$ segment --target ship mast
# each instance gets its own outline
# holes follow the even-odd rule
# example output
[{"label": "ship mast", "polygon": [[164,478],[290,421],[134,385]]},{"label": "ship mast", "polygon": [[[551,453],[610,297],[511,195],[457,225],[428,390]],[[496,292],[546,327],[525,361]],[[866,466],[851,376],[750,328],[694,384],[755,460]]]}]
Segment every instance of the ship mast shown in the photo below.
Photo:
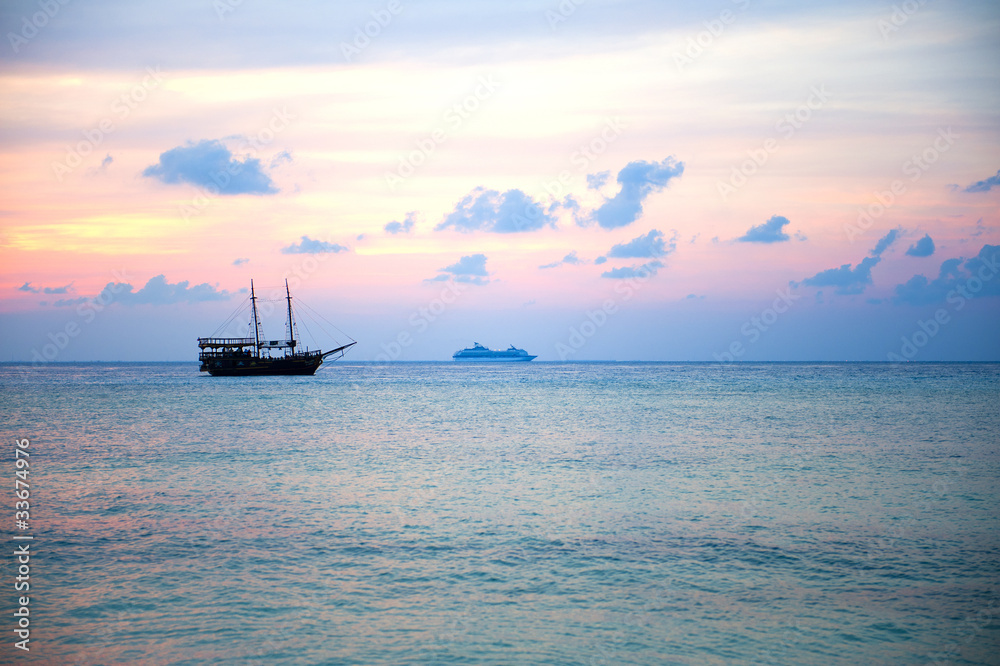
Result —
[{"label": "ship mast", "polygon": [[289,346],[293,354],[295,349],[296,344],[293,326],[293,322],[291,300],[287,279],[285,280],[286,290],[287,308],[289,332]]},{"label": "ship mast", "polygon": [[255,357],[259,357],[260,341],[259,329],[260,325],[257,313],[256,304],[256,299],[252,279],[251,282],[251,291],[252,313],[255,337],[255,344],[254,353]]}]

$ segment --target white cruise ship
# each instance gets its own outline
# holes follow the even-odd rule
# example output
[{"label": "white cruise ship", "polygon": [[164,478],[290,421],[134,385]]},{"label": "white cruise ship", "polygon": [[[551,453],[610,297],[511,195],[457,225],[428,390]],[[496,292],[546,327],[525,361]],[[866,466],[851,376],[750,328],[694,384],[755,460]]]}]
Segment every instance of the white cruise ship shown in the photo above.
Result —
[{"label": "white cruise ship", "polygon": [[475,342],[473,347],[463,349],[453,354],[453,359],[457,361],[479,361],[526,362],[537,358],[537,356],[528,354],[525,350],[516,348],[512,345],[506,350],[502,351],[489,349]]}]

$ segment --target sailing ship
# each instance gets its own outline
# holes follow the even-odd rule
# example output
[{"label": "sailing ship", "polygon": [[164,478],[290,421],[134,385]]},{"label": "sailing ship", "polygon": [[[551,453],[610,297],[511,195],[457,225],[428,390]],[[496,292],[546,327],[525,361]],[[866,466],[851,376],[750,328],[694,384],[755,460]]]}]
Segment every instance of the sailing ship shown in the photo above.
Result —
[{"label": "sailing ship", "polygon": [[214,337],[198,338],[200,370],[214,376],[304,375],[312,375],[328,357],[338,354],[340,359],[357,341],[352,341],[329,351],[311,350],[296,351],[299,343],[296,339],[291,297],[286,279],[285,283],[287,311],[288,338],[281,340],[269,340],[262,338],[257,306],[257,297],[251,280],[250,300],[252,317],[250,325],[253,329],[253,337],[237,338]]}]

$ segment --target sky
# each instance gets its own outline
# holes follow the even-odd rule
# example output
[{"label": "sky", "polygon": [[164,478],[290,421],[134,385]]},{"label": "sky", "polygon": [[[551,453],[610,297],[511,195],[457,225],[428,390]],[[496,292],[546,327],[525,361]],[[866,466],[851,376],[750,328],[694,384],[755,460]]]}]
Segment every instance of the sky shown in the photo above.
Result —
[{"label": "sky", "polygon": [[[408,1],[267,3],[260,0],[101,1],[37,0],[4,2],[0,51],[0,361],[196,361],[198,336],[247,333],[246,320],[222,326],[246,302],[252,278],[269,338],[284,336],[280,302],[286,278],[297,303],[303,341],[315,348],[353,337],[350,361],[444,360],[475,341],[493,348],[523,347],[543,361],[1000,361],[1000,123],[1000,5],[993,2],[769,2],[741,0],[695,3],[635,0]],[[322,316],[309,324],[304,307]]]}]

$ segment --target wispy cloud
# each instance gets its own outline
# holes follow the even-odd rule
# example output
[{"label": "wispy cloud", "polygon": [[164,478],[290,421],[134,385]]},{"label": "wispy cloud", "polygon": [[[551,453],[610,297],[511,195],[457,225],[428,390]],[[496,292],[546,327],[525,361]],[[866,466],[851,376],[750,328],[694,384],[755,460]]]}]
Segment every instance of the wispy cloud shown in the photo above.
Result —
[{"label": "wispy cloud", "polygon": [[742,237],[737,238],[737,241],[743,242],[770,243],[781,242],[790,240],[790,236],[782,230],[791,222],[784,216],[774,215],[762,224],[751,227]]},{"label": "wispy cloud", "polygon": [[837,294],[846,295],[861,294],[872,282],[871,271],[881,260],[881,256],[896,240],[899,234],[899,229],[893,229],[878,241],[868,257],[864,258],[858,265],[844,264],[837,268],[833,268],[822,271],[813,276],[802,281],[801,285],[816,287],[834,287]]},{"label": "wispy cloud", "polygon": [[589,174],[586,176],[587,188],[593,190],[598,190],[606,184],[610,177],[610,171],[603,171],[595,174]]},{"label": "wispy cloud", "polygon": [[968,193],[985,192],[990,191],[995,186],[1000,186],[1000,169],[996,174],[988,178],[972,184],[965,188],[964,191]]},{"label": "wispy cloud", "polygon": [[350,250],[349,247],[334,243],[311,239],[307,236],[302,236],[299,244],[292,244],[281,249],[281,252],[285,254],[312,254],[335,253],[346,252]]},{"label": "wispy cloud", "polygon": [[614,245],[606,255],[610,258],[653,258],[662,257],[676,250],[676,233],[671,239],[666,240],[661,231],[654,229],[645,234],[625,243]]},{"label": "wispy cloud", "polygon": [[108,283],[100,294],[91,299],[62,299],[55,302],[54,306],[70,306],[89,301],[93,301],[104,304],[117,303],[128,306],[148,304],[149,305],[167,305],[184,302],[189,303],[224,300],[230,299],[233,294],[225,290],[220,290],[207,283],[191,286],[188,280],[170,284],[162,274],[150,278],[142,288],[135,292],[131,283]]},{"label": "wispy cloud", "polygon": [[488,284],[490,275],[485,266],[487,258],[484,254],[480,253],[461,257],[458,262],[440,269],[440,274],[434,278],[429,279],[429,281],[442,281],[453,280],[457,282],[480,285]]},{"label": "wispy cloud", "polygon": [[900,233],[900,229],[892,229],[883,237],[879,240],[871,252],[871,256],[880,258],[883,253],[898,239]]},{"label": "wispy cloud", "polygon": [[564,264],[575,265],[581,264],[582,262],[577,255],[576,251],[573,251],[564,256],[561,260],[547,264],[539,266],[540,269],[548,269],[557,267]]},{"label": "wispy cloud", "polygon": [[641,265],[614,268],[601,274],[601,277],[606,278],[619,279],[651,277],[657,273],[658,269],[662,268],[663,264],[659,260],[655,260]]},{"label": "wispy cloud", "polygon": [[403,222],[395,221],[390,222],[385,225],[384,231],[390,234],[409,233],[413,228],[416,222],[416,211],[412,211],[407,213]]},{"label": "wispy cloud", "polygon": [[30,293],[40,293],[56,295],[57,294],[68,294],[72,289],[73,282],[66,285],[58,287],[45,287],[41,288],[32,286],[30,282],[26,282],[16,289]]}]

